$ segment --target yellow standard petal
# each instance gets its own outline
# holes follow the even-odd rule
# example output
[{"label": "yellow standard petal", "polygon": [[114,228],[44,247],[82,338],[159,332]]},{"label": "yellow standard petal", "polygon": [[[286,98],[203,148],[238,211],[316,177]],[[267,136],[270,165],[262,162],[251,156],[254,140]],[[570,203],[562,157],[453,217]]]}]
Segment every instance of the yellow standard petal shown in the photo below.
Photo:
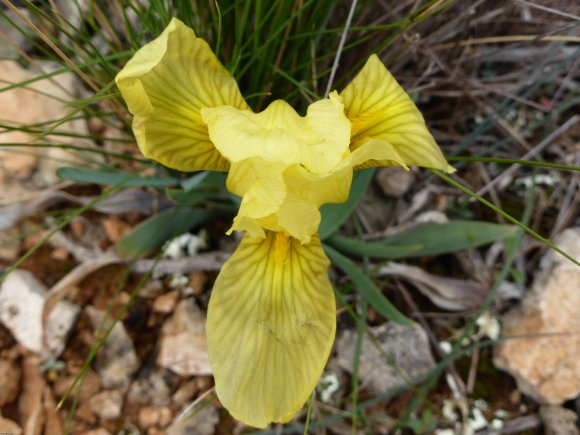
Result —
[{"label": "yellow standard petal", "polygon": [[448,164],[430,132],[427,128],[420,112],[409,96],[388,71],[376,55],[372,55],[358,75],[340,94],[344,102],[347,116],[352,122],[351,152],[367,145],[369,149],[363,153],[370,159],[357,167],[363,167],[389,165],[416,166],[440,169],[446,172],[454,172],[453,168]]},{"label": "yellow standard petal", "polygon": [[282,163],[264,161],[261,157],[253,157],[232,164],[227,181],[227,187],[230,192],[242,197],[241,205],[232,227],[227,234],[230,234],[233,230],[246,231],[253,237],[264,237],[264,228],[274,231],[279,231],[283,229],[273,221],[271,225],[259,224],[260,220],[276,213],[286,198],[286,186],[284,182],[283,175],[287,165]]},{"label": "yellow standard petal", "polygon": [[339,203],[347,201],[352,180],[352,168],[344,167],[324,176],[315,175],[307,171],[303,166],[293,165],[284,172],[284,179],[287,190],[287,194],[276,214],[277,221],[281,227],[294,237],[298,239],[303,243],[308,243],[312,235],[317,233],[321,218],[319,207],[326,203]]},{"label": "yellow standard petal", "polygon": [[202,112],[203,120],[208,126],[211,140],[222,155],[232,162],[237,162],[254,157],[261,157],[264,161],[283,163],[287,165],[300,164],[313,173],[325,174],[335,169],[348,149],[350,134],[350,123],[344,114],[344,106],[337,94],[333,93],[327,99],[319,100],[309,106],[305,117],[300,117],[289,104],[282,100],[273,101],[263,112],[255,113],[250,110],[239,110],[233,107],[226,106],[214,108],[204,108]]},{"label": "yellow standard petal", "polygon": [[290,105],[281,100],[274,101],[263,112],[257,113],[228,106],[201,109],[203,120],[208,126],[210,137],[216,148],[232,164],[227,183],[228,190],[242,197],[241,207],[230,231],[247,231],[252,237],[264,237],[264,230],[283,231],[304,243],[308,243],[312,235],[316,233],[320,219],[319,206],[329,202],[342,202],[347,199],[352,175],[345,167],[344,158],[349,155],[350,133],[350,122],[346,117],[341,99],[335,91],[328,98],[315,102],[308,107],[306,117],[299,116]]},{"label": "yellow standard petal", "polygon": [[193,31],[175,17],[160,36],[137,51],[116,77],[116,83],[133,116],[133,128],[138,145],[145,156],[172,168],[183,171],[212,170],[223,171],[228,170],[229,164],[215,149],[209,138],[207,128],[200,117],[200,108],[227,105],[244,110],[248,107],[242,96],[234,79],[218,60],[206,42],[195,35]]},{"label": "yellow standard petal", "polygon": [[262,428],[272,422],[287,422],[301,409],[317,383],[330,353],[336,330],[334,295],[327,274],[329,263],[317,238],[304,245],[282,233],[266,232],[266,238],[256,238],[246,235],[237,249],[221,270],[213,289],[208,309],[207,330],[209,356],[215,378],[216,392],[221,402],[235,418],[249,425]]}]

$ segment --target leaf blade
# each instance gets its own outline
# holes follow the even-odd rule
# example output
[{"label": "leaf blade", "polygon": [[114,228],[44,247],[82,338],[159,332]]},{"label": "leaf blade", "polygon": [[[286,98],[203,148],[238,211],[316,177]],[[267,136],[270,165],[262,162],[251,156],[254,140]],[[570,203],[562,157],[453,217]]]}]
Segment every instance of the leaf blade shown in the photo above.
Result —
[{"label": "leaf blade", "polygon": [[354,263],[328,245],[323,246],[327,254],[334,264],[347,274],[354,284],[355,284],[362,295],[378,312],[386,318],[400,324],[408,326],[414,326],[414,322],[398,310],[381,292],[375,285],[368,276],[358,269]]},{"label": "leaf blade", "polygon": [[220,215],[219,211],[211,210],[212,211],[204,210],[182,207],[164,211],[145,220],[132,229],[133,230],[119,240],[116,244],[117,250],[122,257],[127,258],[137,258],[154,252],[159,249],[168,240]]},{"label": "leaf blade", "polygon": [[445,254],[456,252],[476,247],[513,236],[516,230],[514,226],[475,221],[461,221],[457,220],[441,224],[428,224],[417,227],[383,240],[371,242],[361,241],[338,235],[334,235],[327,240],[328,244],[342,252],[352,255],[370,257],[390,260],[395,259],[412,258]]},{"label": "leaf blade", "polygon": [[58,177],[63,180],[72,181],[82,183],[105,185],[111,185],[122,184],[126,187],[164,187],[173,186],[179,183],[178,179],[171,177],[142,177],[136,176],[132,177],[128,174],[117,171],[102,171],[86,168],[64,167],[56,171]]}]

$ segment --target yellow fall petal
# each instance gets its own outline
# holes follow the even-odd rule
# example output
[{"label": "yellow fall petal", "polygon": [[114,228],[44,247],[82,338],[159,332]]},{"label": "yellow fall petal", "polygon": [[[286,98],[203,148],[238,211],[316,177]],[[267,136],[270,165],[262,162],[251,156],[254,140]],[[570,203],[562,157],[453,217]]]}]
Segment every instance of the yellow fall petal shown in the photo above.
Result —
[{"label": "yellow fall petal", "polygon": [[237,249],[221,270],[213,289],[208,309],[207,330],[209,356],[215,378],[216,392],[221,402],[235,418],[249,425],[262,428],[272,422],[287,422],[300,410],[316,385],[330,353],[336,330],[334,295],[327,274],[329,263],[317,238],[304,245],[282,233],[266,232],[266,238],[256,238],[246,235]]},{"label": "yellow fall petal", "polygon": [[[393,151],[407,166],[419,166],[439,169],[448,172],[454,172],[453,168],[448,164],[428,129],[420,112],[412,100],[385,67],[376,55],[371,55],[366,64],[357,76],[340,94],[344,102],[347,116],[352,122],[351,150],[354,151],[373,140],[373,148],[383,147],[388,148],[391,155]],[[374,158],[360,165],[356,168],[398,164],[396,159],[389,158],[382,160]]]},{"label": "yellow fall petal", "polygon": [[175,17],[160,36],[140,49],[114,79],[133,116],[133,128],[138,145],[145,156],[172,168],[183,171],[212,170],[223,171],[228,170],[229,164],[215,149],[209,138],[207,128],[200,117],[200,108],[227,105],[244,110],[248,107],[242,96],[234,79],[218,60],[206,42],[196,37],[193,31]]}]

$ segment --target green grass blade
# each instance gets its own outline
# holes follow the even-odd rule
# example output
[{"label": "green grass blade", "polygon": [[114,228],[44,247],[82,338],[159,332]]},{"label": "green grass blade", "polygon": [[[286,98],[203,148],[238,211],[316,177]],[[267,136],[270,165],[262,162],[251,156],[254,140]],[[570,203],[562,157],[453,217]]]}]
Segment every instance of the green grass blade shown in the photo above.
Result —
[{"label": "green grass blade", "polygon": [[497,163],[502,164],[518,164],[524,166],[532,166],[549,168],[572,171],[580,171],[580,166],[560,164],[547,162],[515,159],[505,158],[483,157],[461,156],[449,156],[447,159],[451,162],[456,161],[461,162],[465,161],[470,162]]},{"label": "green grass blade", "polygon": [[313,391],[308,401],[307,411],[305,424],[304,427],[303,435],[307,435],[311,417],[314,394],[314,391]]},{"label": "green grass blade", "polygon": [[580,267],[580,261],[574,258],[540,235],[527,226],[523,224],[513,217],[479,195],[464,186],[450,177],[437,170],[431,170],[431,172],[480,202],[499,214],[512,223],[522,229],[527,233]]},{"label": "green grass blade", "polygon": [[328,245],[325,245],[325,250],[329,257],[335,265],[345,272],[356,286],[364,298],[382,315],[388,319],[407,326],[413,326],[415,323],[403,314],[389,301],[366,275],[350,260]]}]

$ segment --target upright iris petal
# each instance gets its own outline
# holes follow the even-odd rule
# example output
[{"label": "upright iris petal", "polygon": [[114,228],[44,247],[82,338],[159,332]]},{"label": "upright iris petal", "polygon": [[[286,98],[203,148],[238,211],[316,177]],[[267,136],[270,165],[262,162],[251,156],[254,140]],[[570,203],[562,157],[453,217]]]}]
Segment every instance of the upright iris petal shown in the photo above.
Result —
[{"label": "upright iris petal", "polygon": [[447,162],[426,126],[422,115],[411,99],[380,61],[377,55],[371,55],[363,69],[340,94],[344,101],[347,116],[352,123],[351,149],[355,150],[369,144],[377,150],[382,149],[393,153],[393,159],[371,159],[363,163],[360,167],[401,165],[401,161],[408,166],[419,166],[439,169],[449,173],[455,171]]},{"label": "upright iris petal", "polygon": [[249,425],[263,428],[271,422],[287,422],[302,407],[313,389],[329,356],[336,329],[334,295],[327,274],[329,264],[317,235],[321,204],[344,202],[348,197],[354,169],[379,165],[422,166],[452,171],[425,125],[418,109],[376,56],[372,56],[363,69],[341,94],[334,92],[309,106],[305,117],[300,116],[283,100],[274,101],[264,112],[255,113],[248,108],[233,78],[217,59],[207,44],[175,18],[159,37],[139,50],[116,77],[116,82],[132,114],[135,137],[143,154],[169,167],[184,171],[210,170],[229,171],[226,188],[243,199],[230,231],[246,231],[245,236],[216,279],[208,309],[207,330],[209,358],[213,369],[218,397],[234,417]]}]

